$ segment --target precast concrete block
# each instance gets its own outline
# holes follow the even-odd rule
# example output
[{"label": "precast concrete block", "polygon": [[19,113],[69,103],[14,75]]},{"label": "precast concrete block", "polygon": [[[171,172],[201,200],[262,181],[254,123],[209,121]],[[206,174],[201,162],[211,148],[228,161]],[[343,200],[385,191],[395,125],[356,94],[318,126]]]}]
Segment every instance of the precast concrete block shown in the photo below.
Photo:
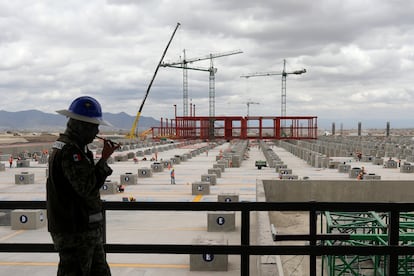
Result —
[{"label": "precast concrete block", "polygon": [[34,184],[34,173],[24,172],[19,173],[21,174],[15,174],[15,184]]},{"label": "precast concrete block", "polygon": [[212,185],[216,185],[217,183],[217,178],[216,174],[203,174],[205,175],[201,175],[201,181],[204,182],[208,182]]},{"label": "precast concrete block", "polygon": [[365,174],[363,178],[363,180],[381,180],[381,176],[380,175],[376,175],[376,174],[371,173],[369,174]]},{"label": "precast concrete block", "polygon": [[0,226],[11,226],[11,221],[10,221],[11,219],[10,218],[11,210],[0,210]]},{"label": "precast concrete block", "polygon": [[120,181],[121,185],[136,185],[138,182],[138,176],[137,174],[129,173],[130,172],[123,174],[120,175]]},{"label": "precast concrete block", "polygon": [[282,169],[287,169],[287,164],[279,164],[281,165],[276,165],[275,167],[275,171],[278,172]]},{"label": "precast concrete block", "polygon": [[227,193],[225,194],[219,194],[218,196],[218,200],[216,201],[221,202],[239,202],[239,194],[233,194]]},{"label": "precast concrete block", "polygon": [[[153,173],[152,169],[150,168],[139,168],[138,171],[138,177],[141,178],[145,178],[152,177]],[[162,167],[160,164],[159,167]]]},{"label": "precast concrete block", "polygon": [[212,169],[208,169],[208,174],[215,174],[217,178],[220,178],[221,176],[221,169],[217,168],[210,168]]},{"label": "precast concrete block", "polygon": [[374,157],[372,160],[372,164],[377,165],[383,165],[384,163],[384,162],[383,158],[379,157]]},{"label": "precast concrete block", "polygon": [[[190,271],[228,271],[228,254],[214,254],[207,252],[202,254],[190,254]],[[192,241],[192,244],[199,245],[226,245],[228,244],[227,240],[222,239],[218,240],[208,239],[204,238],[198,238]]]},{"label": "precast concrete block", "polygon": [[338,172],[343,173],[349,173],[349,172],[351,169],[351,165],[347,164],[339,164],[338,167]]},{"label": "precast concrete block", "polygon": [[358,175],[361,170],[361,168],[357,167],[353,167],[349,172],[349,178],[357,178]]},{"label": "precast concrete block", "polygon": [[329,162],[329,158],[327,156],[323,155],[323,156],[320,160],[320,164],[321,168],[328,168]]},{"label": "precast concrete block", "polygon": [[100,189],[100,193],[101,195],[116,194],[119,192],[118,183],[119,182],[113,182],[109,180],[108,180],[104,182],[104,183]]},{"label": "precast concrete block", "polygon": [[225,165],[223,164],[213,164],[213,168],[219,168],[221,171],[222,172],[226,171],[225,170]]},{"label": "precast concrete block", "polygon": [[207,225],[208,223],[207,231],[210,232],[228,232],[235,231],[235,212],[211,212],[207,214]]},{"label": "precast concrete block", "polygon": [[396,168],[398,167],[398,163],[394,160],[391,159],[384,162],[384,168]]},{"label": "precast concrete block", "polygon": [[375,158],[372,156],[363,155],[361,159],[362,162],[373,162],[371,161]]},{"label": "precast concrete block", "polygon": [[239,155],[233,155],[232,158],[231,163],[232,161],[232,167],[237,168],[239,168],[241,165],[242,161],[242,157]]},{"label": "precast concrete block", "polygon": [[128,152],[127,155],[128,160],[129,159],[133,159],[135,157],[135,153],[133,152]]},{"label": "precast concrete block", "polygon": [[291,169],[285,168],[287,169],[279,169],[279,174],[284,175],[288,175],[292,174],[292,169]]},{"label": "precast concrete block", "polygon": [[10,157],[10,154],[0,154],[0,161],[8,161]]},{"label": "precast concrete block", "polygon": [[217,161],[217,164],[221,164],[224,165],[225,168],[229,168],[229,160],[227,159],[223,159],[225,158],[222,159]]},{"label": "precast concrete block", "polygon": [[334,161],[330,160],[328,166],[328,168],[333,169],[338,169],[338,167],[341,162],[337,161]]},{"label": "precast concrete block", "polygon": [[276,166],[280,165],[284,165],[284,162],[278,159],[274,159],[273,158],[272,163],[270,167],[272,168],[276,168]]},{"label": "precast concrete block", "polygon": [[414,165],[408,164],[402,164],[400,168],[400,172],[403,173],[414,173]]},{"label": "precast concrete block", "polygon": [[192,158],[192,155],[190,153],[187,153],[183,154],[183,155],[185,159],[185,161]]},{"label": "precast concrete block", "polygon": [[21,209],[11,210],[11,229],[14,230],[29,230],[38,229],[45,226],[47,221],[46,210],[28,209],[29,210]]},{"label": "precast concrete block", "polygon": [[152,154],[152,150],[150,149],[145,149],[144,152],[145,155],[151,155]]},{"label": "precast concrete block", "polygon": [[141,150],[140,150],[136,152],[136,156],[139,157],[143,157],[145,155],[143,151]]},{"label": "precast concrete block", "polygon": [[47,164],[48,162],[48,156],[45,154],[41,155],[38,159],[38,164]]},{"label": "precast concrete block", "polygon": [[281,177],[282,180],[295,180],[299,179],[298,175],[286,174],[282,174]]},{"label": "precast concrete block", "polygon": [[171,168],[172,165],[170,164],[172,163],[171,160],[163,160],[162,163],[163,167],[166,168]]},{"label": "precast concrete block", "polygon": [[175,157],[173,157],[169,160],[171,160],[171,163],[175,165],[176,164],[180,164],[181,161],[179,157],[173,156]]},{"label": "precast concrete block", "polygon": [[209,195],[210,193],[210,183],[208,182],[195,182],[193,183],[192,184],[192,195]]},{"label": "precast concrete block", "polygon": [[118,162],[124,161],[128,161],[128,156],[125,154],[121,154],[114,156],[115,161]]},{"label": "precast concrete block", "polygon": [[376,156],[379,157],[385,157],[385,150],[378,150]]},{"label": "precast concrete block", "polygon": [[414,162],[414,155],[409,155],[411,156],[407,156],[406,159],[407,162]]},{"label": "precast concrete block", "polygon": [[155,163],[151,164],[151,168],[154,173],[157,172],[163,172],[164,170],[164,165],[162,163],[158,162],[153,162]]},{"label": "precast concrete block", "polygon": [[16,163],[16,167],[21,168],[26,167],[30,167],[30,160],[17,160]]}]

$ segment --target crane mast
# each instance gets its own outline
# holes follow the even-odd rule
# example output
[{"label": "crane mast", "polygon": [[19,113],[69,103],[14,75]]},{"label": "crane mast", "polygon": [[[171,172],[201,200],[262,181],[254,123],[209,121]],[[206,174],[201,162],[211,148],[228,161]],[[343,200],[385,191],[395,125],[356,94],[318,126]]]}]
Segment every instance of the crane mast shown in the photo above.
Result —
[{"label": "crane mast", "polygon": [[[164,67],[181,68],[183,69],[183,117],[188,116],[188,70],[193,70],[209,72],[209,116],[214,118],[215,114],[215,75],[217,71],[217,68],[214,68],[213,59],[217,58],[222,57],[243,53],[241,50],[236,50],[218,53],[211,53],[207,55],[199,57],[187,59],[186,57],[185,50],[183,50],[183,59],[175,62],[163,63],[160,65]],[[189,66],[189,64],[200,61],[206,60],[210,59],[210,68],[204,68]]]},{"label": "crane mast", "polygon": [[246,78],[254,77],[267,76],[280,75],[282,76],[281,91],[281,117],[286,117],[286,79],[287,75],[293,74],[298,75],[305,73],[306,73],[306,69],[297,70],[290,72],[286,72],[286,61],[284,58],[283,63],[283,71],[281,72],[258,72],[240,76]]},{"label": "crane mast", "polygon": [[249,113],[250,105],[253,104],[261,104],[258,102],[248,101],[247,103],[246,101],[247,109],[247,117],[249,117]]}]

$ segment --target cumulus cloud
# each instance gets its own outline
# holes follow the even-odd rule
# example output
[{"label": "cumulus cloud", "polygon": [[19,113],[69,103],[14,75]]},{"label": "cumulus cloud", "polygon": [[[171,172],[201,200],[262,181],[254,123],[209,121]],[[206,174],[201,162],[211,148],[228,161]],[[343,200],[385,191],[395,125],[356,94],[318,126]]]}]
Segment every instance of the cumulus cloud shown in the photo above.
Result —
[{"label": "cumulus cloud", "polygon": [[[244,79],[240,75],[257,72],[281,72],[286,58],[286,70],[291,71],[306,68],[307,74],[287,76],[287,115],[317,115],[320,122],[338,122],[372,120],[390,121],[398,125],[399,120],[413,115],[414,30],[411,12],[414,8],[414,2],[398,0],[342,1],[338,0],[260,1],[184,1],[180,0],[146,1],[119,0],[63,1],[43,0],[30,2],[17,0],[0,2],[0,93],[15,95],[3,102],[1,109],[10,110],[39,109],[48,113],[68,106],[73,98],[87,93],[100,100],[105,111],[116,113],[123,112],[135,115],[166,45],[177,22],[182,23],[166,55],[165,61],[176,61],[183,57],[183,48],[188,58],[241,49],[243,54],[213,59],[213,66],[218,69],[215,77],[216,115],[246,115],[246,101],[260,102],[251,106],[250,115],[280,116],[281,99],[281,75]],[[177,104],[180,116],[183,102],[182,95],[183,71],[176,68],[160,68],[142,115],[158,118],[174,116],[173,104]],[[198,115],[209,115],[209,72],[188,70],[189,97]],[[209,59],[191,65],[205,68],[211,67]]]}]

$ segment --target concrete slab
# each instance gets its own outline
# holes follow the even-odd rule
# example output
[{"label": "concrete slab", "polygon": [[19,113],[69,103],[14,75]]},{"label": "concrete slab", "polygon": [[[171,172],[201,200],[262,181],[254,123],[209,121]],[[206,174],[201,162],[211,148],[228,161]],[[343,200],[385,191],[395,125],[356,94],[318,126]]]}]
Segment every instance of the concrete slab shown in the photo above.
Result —
[{"label": "concrete slab", "polygon": [[[274,168],[264,167],[259,171],[255,165],[255,160],[264,160],[264,155],[258,147],[250,147],[247,159],[242,162],[239,168],[230,167],[225,169],[217,180],[217,185],[211,186],[210,195],[193,196],[191,183],[201,180],[200,177],[216,164],[216,156],[229,149],[230,143],[225,143],[214,148],[209,149],[208,153],[201,152],[177,164],[171,164],[175,171],[176,185],[170,185],[170,166],[148,178],[139,178],[136,185],[126,185],[124,193],[102,195],[103,199],[109,201],[122,201],[123,197],[134,197],[138,201],[189,201],[215,202],[220,194],[239,194],[239,201],[256,201],[256,185],[259,180],[278,179],[278,174]],[[240,212],[235,214],[235,232],[207,232],[206,212],[143,212],[109,211],[107,215],[107,241],[111,243],[152,243],[189,244],[200,235],[208,239],[227,240],[229,244],[240,244]],[[171,276],[186,275],[207,275],[206,272],[189,271],[189,255],[131,254],[107,254],[113,276],[133,275],[155,276],[167,273]],[[35,184],[19,185],[14,184],[16,174],[22,172],[21,168],[9,168],[7,161],[2,161],[5,165],[5,171],[0,171],[0,200],[45,200],[46,165],[31,161],[29,171],[35,175]],[[0,264],[3,275],[52,275],[56,273],[58,254],[30,254],[0,253]],[[337,168],[315,168],[282,148],[271,145],[271,148],[280,158],[300,179],[321,180],[349,180],[348,174],[339,172]],[[8,225],[0,227],[0,241],[10,243],[28,242],[51,243],[50,236],[45,227],[33,230],[13,230]],[[351,157],[335,157],[333,161],[344,162],[353,166],[364,166],[367,173],[374,173],[381,176],[381,180],[412,180],[412,174],[400,173],[399,168],[391,169],[368,162],[357,162]],[[149,168],[153,162],[149,160],[153,153],[144,161],[140,156],[136,162],[132,159],[111,163],[114,172],[108,179],[116,183],[120,180],[120,176],[126,172],[137,172],[139,168]],[[182,156],[208,144],[200,142],[196,144],[168,148],[157,153],[158,161],[168,160],[177,155]],[[229,256],[227,272],[214,272],[214,275],[240,275],[240,256]],[[251,217],[252,224],[269,224],[268,217],[264,219],[256,219],[264,215]],[[252,225],[253,244],[262,228],[268,236],[268,227],[262,227],[258,230]],[[256,274],[256,258],[251,258],[252,276]],[[134,152],[146,150],[142,147],[129,150]],[[263,262],[269,270],[269,263]],[[128,152],[119,152],[121,156]],[[275,273],[265,275],[279,275]]]}]

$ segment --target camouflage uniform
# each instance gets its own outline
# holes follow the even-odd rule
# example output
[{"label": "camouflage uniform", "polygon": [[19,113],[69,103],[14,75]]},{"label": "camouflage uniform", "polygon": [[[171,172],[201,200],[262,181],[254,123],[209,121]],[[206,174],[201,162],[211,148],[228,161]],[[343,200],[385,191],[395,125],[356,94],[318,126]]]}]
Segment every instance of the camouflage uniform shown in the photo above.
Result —
[{"label": "camouflage uniform", "polygon": [[111,275],[110,270],[105,258],[105,253],[103,247],[103,223],[102,202],[98,191],[112,171],[105,161],[99,160],[95,165],[92,153],[86,146],[97,133],[98,129],[88,123],[70,119],[66,130],[53,145],[53,149],[49,159],[49,175],[47,181],[47,205],[48,229],[52,237],[56,249],[59,253],[60,259],[57,275],[77,275],[87,276],[91,275],[102,276]]}]

